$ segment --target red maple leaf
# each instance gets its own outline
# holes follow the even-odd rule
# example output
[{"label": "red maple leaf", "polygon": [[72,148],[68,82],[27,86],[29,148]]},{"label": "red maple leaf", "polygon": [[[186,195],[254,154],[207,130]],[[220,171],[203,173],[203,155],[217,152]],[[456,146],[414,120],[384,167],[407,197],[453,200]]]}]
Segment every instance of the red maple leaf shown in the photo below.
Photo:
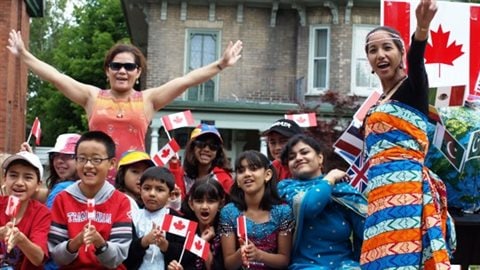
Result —
[{"label": "red maple leaf", "polygon": [[170,154],[170,149],[166,149],[162,150],[162,152],[161,157],[164,158],[168,157]]},{"label": "red maple leaf", "polygon": [[307,120],[303,117],[301,116],[297,118],[296,121],[296,122],[301,123],[303,123]]},{"label": "red maple leaf", "polygon": [[201,242],[201,240],[200,242],[199,240],[195,242],[195,247],[197,250],[201,250],[203,246]]},{"label": "red maple leaf", "polygon": [[431,35],[432,45],[428,44],[426,50],[425,54],[426,64],[439,63],[439,70],[438,75],[441,76],[441,64],[445,64],[453,66],[453,61],[465,53],[461,51],[463,45],[457,45],[455,40],[449,46],[448,44],[450,32],[451,31],[443,32],[441,25],[439,25],[437,32],[433,31],[430,31]]},{"label": "red maple leaf", "polygon": [[182,220],[179,220],[173,224],[175,229],[180,231],[183,230],[186,226],[183,224]]},{"label": "red maple leaf", "polygon": [[178,123],[182,122],[184,119],[183,117],[177,115],[173,120],[173,122]]}]

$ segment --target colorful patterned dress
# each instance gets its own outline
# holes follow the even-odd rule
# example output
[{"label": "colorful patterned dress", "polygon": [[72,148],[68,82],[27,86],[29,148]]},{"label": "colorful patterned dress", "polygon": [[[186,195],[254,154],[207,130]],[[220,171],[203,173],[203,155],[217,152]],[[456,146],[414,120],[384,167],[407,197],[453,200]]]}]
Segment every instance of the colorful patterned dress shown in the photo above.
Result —
[{"label": "colorful patterned dress", "polygon": [[[289,231],[290,233],[294,227],[294,218],[290,206],[286,204],[282,204],[280,205],[274,205],[270,211],[270,218],[267,222],[261,223],[256,223],[248,218],[246,220],[248,241],[252,241],[257,248],[270,253],[277,253],[278,233]],[[243,214],[233,203],[229,203],[221,210],[219,226],[220,235],[228,235],[232,234],[236,235],[237,229],[236,218]],[[262,263],[258,262],[250,262],[249,269],[253,270],[270,269]]]},{"label": "colorful patterned dress", "polygon": [[447,212],[446,191],[444,184],[424,165],[424,159],[429,147],[429,143],[427,135],[427,119],[425,114],[401,102],[391,101],[371,109],[365,124],[366,139],[365,144],[370,165],[368,173],[369,180],[366,192],[368,196],[368,216],[365,223],[364,240],[362,248],[361,262],[363,269],[450,269],[449,252],[454,246],[454,238],[449,242],[450,234],[454,233],[452,224]]}]

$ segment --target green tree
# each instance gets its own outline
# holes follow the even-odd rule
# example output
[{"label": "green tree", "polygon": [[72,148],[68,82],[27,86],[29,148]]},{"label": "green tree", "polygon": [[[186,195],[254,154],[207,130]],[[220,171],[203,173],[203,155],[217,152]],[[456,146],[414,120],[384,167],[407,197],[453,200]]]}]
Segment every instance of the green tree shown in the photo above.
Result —
[{"label": "green tree", "polygon": [[[67,0],[46,0],[46,6],[45,17],[32,20],[30,36],[30,51],[40,59],[54,66],[59,70],[81,82],[93,85],[103,89],[108,88],[103,69],[103,61],[105,54],[111,46],[118,42],[129,42],[128,33],[120,2],[116,0],[90,0],[81,5],[74,7],[71,18],[63,19],[66,7]],[[27,118],[27,123],[31,124],[35,116],[39,116],[42,124],[42,145],[53,145],[57,136],[62,133],[71,132],[85,132],[88,128],[86,116],[83,109],[66,98],[50,84],[42,81],[32,73],[29,77],[29,92]]]}]

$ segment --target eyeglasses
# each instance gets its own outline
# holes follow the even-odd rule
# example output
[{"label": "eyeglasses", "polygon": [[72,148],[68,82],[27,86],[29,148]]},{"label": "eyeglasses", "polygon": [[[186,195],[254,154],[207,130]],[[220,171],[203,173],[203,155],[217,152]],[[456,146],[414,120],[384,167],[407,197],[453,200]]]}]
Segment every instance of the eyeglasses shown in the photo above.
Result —
[{"label": "eyeglasses", "polygon": [[90,161],[91,164],[95,166],[96,166],[100,165],[103,161],[111,159],[110,157],[104,158],[90,158],[80,157],[76,157],[75,159],[78,164],[82,164],[83,165]]},{"label": "eyeglasses", "polygon": [[108,65],[111,70],[116,71],[120,70],[122,67],[127,71],[133,71],[139,66],[135,63],[126,63],[112,62]]},{"label": "eyeglasses", "polygon": [[56,153],[52,153],[51,156],[52,159],[60,159],[64,161],[66,161],[70,160],[75,159],[75,155],[73,154]]},{"label": "eyeglasses", "polygon": [[202,149],[208,146],[212,151],[216,151],[221,147],[218,143],[209,141],[205,141],[195,140],[194,143],[195,146]]}]

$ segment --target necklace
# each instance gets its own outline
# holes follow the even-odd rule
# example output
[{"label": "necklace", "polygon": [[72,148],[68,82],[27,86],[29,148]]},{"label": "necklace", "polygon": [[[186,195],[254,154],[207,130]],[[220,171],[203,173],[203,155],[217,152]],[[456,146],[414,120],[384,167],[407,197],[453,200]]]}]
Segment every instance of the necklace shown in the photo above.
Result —
[{"label": "necklace", "polygon": [[381,96],[379,100],[379,103],[382,103],[391,98],[393,95],[398,89],[403,82],[403,81],[407,79],[409,77],[406,75],[400,79],[392,88],[387,91],[384,92]]}]

